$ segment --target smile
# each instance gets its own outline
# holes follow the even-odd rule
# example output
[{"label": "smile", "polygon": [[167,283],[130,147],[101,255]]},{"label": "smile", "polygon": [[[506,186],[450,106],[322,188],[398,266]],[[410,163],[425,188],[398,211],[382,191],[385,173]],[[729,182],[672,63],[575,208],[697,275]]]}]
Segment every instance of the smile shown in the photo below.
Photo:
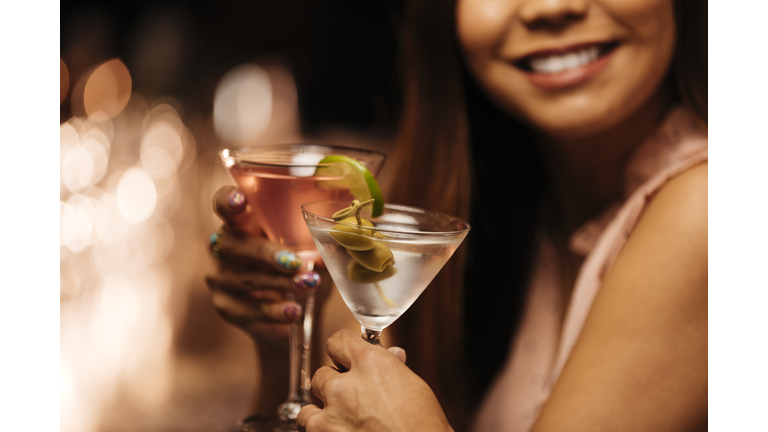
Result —
[{"label": "smile", "polygon": [[516,62],[514,64],[525,71],[540,74],[556,74],[575,69],[589,64],[595,61],[599,58],[611,52],[617,45],[615,42],[608,44],[594,44],[564,51],[558,52],[541,52],[530,55]]},{"label": "smile", "polygon": [[612,56],[619,44],[613,41],[612,43],[586,44],[560,49],[538,51],[512,63],[514,66],[521,70],[533,85],[545,91],[558,91],[588,82],[603,71],[608,65]]}]

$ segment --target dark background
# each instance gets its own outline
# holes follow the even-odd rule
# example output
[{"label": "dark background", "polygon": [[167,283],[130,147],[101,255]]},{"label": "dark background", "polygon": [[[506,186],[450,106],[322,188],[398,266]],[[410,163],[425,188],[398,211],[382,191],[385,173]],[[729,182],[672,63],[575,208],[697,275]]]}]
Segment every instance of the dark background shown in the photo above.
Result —
[{"label": "dark background", "polygon": [[[311,133],[316,129],[331,125],[367,131],[390,131],[396,123],[399,103],[399,81],[396,65],[398,44],[396,33],[397,13],[392,3],[345,0],[324,0],[320,2],[304,0],[257,1],[226,0],[213,2],[151,1],[117,2],[61,2],[61,55],[69,70],[72,84],[89,69],[110,58],[119,57],[131,71],[134,90],[151,99],[152,95],[169,95],[174,97],[190,112],[210,113],[215,85],[225,72],[243,63],[276,58],[292,69],[297,85],[300,115],[304,132]],[[62,106],[62,118],[69,118],[68,104],[66,99]]]}]

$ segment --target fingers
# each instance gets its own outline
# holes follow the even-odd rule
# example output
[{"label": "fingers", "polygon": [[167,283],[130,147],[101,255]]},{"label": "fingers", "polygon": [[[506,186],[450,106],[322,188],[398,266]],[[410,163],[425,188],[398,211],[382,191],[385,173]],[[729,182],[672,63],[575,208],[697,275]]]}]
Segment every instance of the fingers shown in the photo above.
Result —
[{"label": "fingers", "polygon": [[238,190],[233,186],[224,186],[215,193],[212,200],[214,210],[217,214],[224,222],[235,226],[244,231],[254,234],[258,234],[260,230],[253,216],[253,210],[248,204],[244,194]]},{"label": "fingers", "polygon": [[257,299],[271,300],[275,301],[283,298],[282,291],[298,291],[301,287],[295,283],[291,275],[217,262],[214,271],[207,275],[206,282],[210,288],[225,291],[231,294],[240,296],[249,295]]},{"label": "fingers", "polygon": [[313,393],[317,398],[326,403],[326,393],[328,390],[328,384],[341,376],[341,372],[334,368],[329,366],[323,366],[316,371],[311,381],[311,388]]},{"label": "fingers", "polygon": [[316,406],[311,404],[303,407],[299,413],[296,419],[299,432],[304,432],[308,430],[308,424],[310,424],[310,430],[314,430],[311,426],[311,418],[317,415],[322,413],[322,410]]},{"label": "fingers", "polygon": [[242,231],[233,230],[220,237],[219,244],[222,256],[228,261],[249,265],[255,265],[270,268],[286,274],[295,272],[301,265],[301,259],[293,251],[287,250],[281,246]]},{"label": "fingers", "polygon": [[406,363],[406,358],[407,358],[405,350],[399,347],[391,347],[386,350],[391,353],[399,360],[404,364]]},{"label": "fingers", "polygon": [[232,296],[223,291],[215,290],[211,290],[211,296],[212,302],[216,310],[224,319],[244,327],[249,325],[254,322],[281,323],[289,323],[297,321],[301,316],[303,312],[302,308],[298,303],[284,300],[274,301],[254,300],[249,298],[237,297]]},{"label": "fingers", "polygon": [[337,364],[351,370],[354,360],[364,359],[367,354],[373,354],[378,350],[382,350],[381,346],[374,346],[363,340],[360,335],[348,329],[342,329],[333,334],[327,341],[327,353],[332,360]]},{"label": "fingers", "polygon": [[247,203],[244,195],[233,186],[224,186],[217,191],[213,197],[213,207],[215,212],[223,219],[228,222],[231,222],[233,217],[236,218],[247,209]]}]

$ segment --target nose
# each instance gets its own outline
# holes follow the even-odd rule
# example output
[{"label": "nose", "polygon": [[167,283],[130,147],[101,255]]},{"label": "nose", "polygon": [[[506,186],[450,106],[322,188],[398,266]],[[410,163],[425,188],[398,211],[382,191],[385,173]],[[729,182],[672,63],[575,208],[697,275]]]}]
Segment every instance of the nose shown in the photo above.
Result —
[{"label": "nose", "polygon": [[519,11],[520,19],[529,27],[560,27],[570,22],[581,19],[586,15],[588,7],[588,0],[527,0],[521,7]]}]

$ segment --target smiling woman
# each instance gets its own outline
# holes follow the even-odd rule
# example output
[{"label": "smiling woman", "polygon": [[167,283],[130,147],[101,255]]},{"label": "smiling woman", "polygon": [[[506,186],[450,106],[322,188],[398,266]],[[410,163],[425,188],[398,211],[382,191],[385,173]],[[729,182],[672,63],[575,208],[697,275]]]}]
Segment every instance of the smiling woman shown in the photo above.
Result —
[{"label": "smiling woman", "polygon": [[408,352],[408,367],[343,331],[328,340],[328,353],[339,368],[320,368],[312,387],[325,407],[305,406],[299,417],[300,430],[355,430],[598,431],[705,431],[707,416],[707,190],[706,4],[684,0],[459,0],[453,4],[434,0],[413,1],[406,3],[404,44],[407,84],[400,134],[381,179],[388,200],[467,217],[473,226],[473,235],[417,302],[392,328],[393,341]]}]

